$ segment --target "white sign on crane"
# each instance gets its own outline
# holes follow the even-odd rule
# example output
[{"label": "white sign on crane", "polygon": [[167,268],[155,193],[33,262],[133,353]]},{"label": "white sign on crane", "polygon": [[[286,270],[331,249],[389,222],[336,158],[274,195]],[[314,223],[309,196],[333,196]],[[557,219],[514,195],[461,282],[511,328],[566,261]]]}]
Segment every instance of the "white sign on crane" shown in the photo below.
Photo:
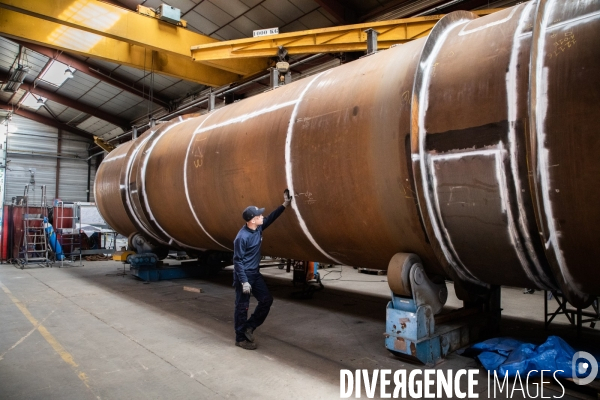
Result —
[{"label": "white sign on crane", "polygon": [[275,28],[271,28],[258,30],[254,30],[253,33],[253,37],[265,36],[279,34],[279,28],[277,27]]}]

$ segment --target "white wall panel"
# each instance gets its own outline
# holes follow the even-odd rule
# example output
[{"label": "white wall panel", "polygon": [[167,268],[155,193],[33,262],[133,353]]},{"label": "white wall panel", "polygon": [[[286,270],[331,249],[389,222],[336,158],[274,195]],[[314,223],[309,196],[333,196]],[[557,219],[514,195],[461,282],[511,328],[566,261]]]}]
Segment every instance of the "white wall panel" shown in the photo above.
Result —
[{"label": "white wall panel", "polygon": [[69,133],[63,133],[61,143],[61,153],[70,155],[75,154],[81,156],[80,160],[60,159],[59,181],[58,198],[65,202],[87,201],[87,189],[88,165],[86,161],[88,144],[81,141],[81,138]]},{"label": "white wall panel", "polygon": [[[10,203],[13,197],[22,196],[26,184],[30,184],[31,175],[30,169],[35,170],[34,178],[35,184],[30,185],[30,202],[39,203],[41,199],[41,186],[45,184],[48,204],[52,203],[53,199],[58,196],[62,201],[87,201],[87,195],[88,165],[86,161],[88,144],[81,137],[68,133],[62,133],[61,146],[61,154],[70,157],[77,155],[80,159],[60,159],[58,192],[56,186],[58,130],[54,128],[14,115],[13,122],[18,128],[17,133],[9,135],[7,146],[8,155],[7,161],[5,201]],[[92,186],[95,169],[92,164]]]},{"label": "white wall panel", "polygon": [[[29,196],[31,204],[39,204],[41,200],[41,186],[46,185],[47,197],[50,203],[55,195],[56,159],[51,156],[56,154],[57,136],[57,129],[14,115],[12,121],[17,126],[18,130],[15,134],[10,134],[7,139],[7,161],[5,202],[10,203],[13,197],[23,196],[25,185],[30,184]],[[30,170],[34,170],[34,184],[30,183],[31,177]],[[31,152],[38,153],[45,153],[47,157],[31,154]]]}]

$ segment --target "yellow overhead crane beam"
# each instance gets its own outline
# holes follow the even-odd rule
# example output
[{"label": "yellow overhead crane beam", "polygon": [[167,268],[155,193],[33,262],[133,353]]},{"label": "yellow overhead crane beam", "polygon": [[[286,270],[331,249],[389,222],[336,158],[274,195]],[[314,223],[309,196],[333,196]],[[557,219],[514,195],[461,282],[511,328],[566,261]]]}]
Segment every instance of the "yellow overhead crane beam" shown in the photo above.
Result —
[{"label": "yellow overhead crane beam", "polygon": [[[287,33],[267,36],[210,43],[197,44],[191,48],[192,58],[198,62],[256,57],[270,57],[278,55],[278,46],[283,46],[289,54],[302,54],[359,51],[364,51],[367,47],[365,30],[374,29],[379,33],[377,39],[378,49],[385,49],[396,44],[401,44],[416,39],[427,36],[433,27],[445,15],[433,15],[429,16],[367,23]],[[473,12],[479,15],[487,15],[502,9],[490,9]]]},{"label": "yellow overhead crane beam", "polygon": [[94,143],[108,153],[109,153],[116,148],[115,146],[111,144],[106,142],[101,138],[97,136],[94,135],[93,138],[94,139]]},{"label": "yellow overhead crane beam", "polygon": [[[172,67],[157,72],[213,86],[217,86],[237,80],[237,75],[247,76],[266,69],[269,65],[269,59],[235,60],[224,60],[204,63],[204,68],[195,72],[191,70],[199,66],[190,60],[190,47],[199,44],[214,43],[218,40],[185,29],[169,23],[95,0],[56,0],[50,1],[28,0],[0,0],[0,33],[30,41],[49,47],[128,65],[142,69],[151,69],[145,57],[140,57],[139,52],[150,54],[154,51],[160,68],[171,63]],[[178,68],[185,72],[181,75],[177,74]]]},{"label": "yellow overhead crane beam", "polygon": [[143,47],[133,46],[125,42],[82,31],[59,24],[0,8],[0,34],[30,42],[51,48],[115,63],[154,72],[211,86],[221,86],[239,80],[240,75],[205,65],[193,62],[189,56],[186,58],[155,51],[147,51]]}]

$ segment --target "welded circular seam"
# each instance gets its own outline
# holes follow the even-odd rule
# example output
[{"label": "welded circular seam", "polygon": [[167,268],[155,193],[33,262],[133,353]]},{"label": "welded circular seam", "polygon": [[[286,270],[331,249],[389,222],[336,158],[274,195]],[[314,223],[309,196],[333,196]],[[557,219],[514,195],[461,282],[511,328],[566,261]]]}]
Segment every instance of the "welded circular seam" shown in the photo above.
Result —
[{"label": "welded circular seam", "polygon": [[[516,12],[519,6],[514,6],[508,16],[502,19],[490,22],[486,24],[470,30],[465,30],[468,24],[463,27],[459,33],[458,31],[458,36],[462,36],[470,34],[479,32],[488,28],[502,24],[510,21]],[[528,3],[531,4],[533,3]]]},{"label": "welded circular seam", "polygon": [[[292,168],[291,155],[291,144],[293,133],[293,129],[299,106],[304,96],[313,83],[322,75],[331,71],[331,69],[317,74],[305,87],[301,93],[295,105],[289,120],[285,145],[285,163],[287,187],[292,194],[295,193],[294,189]],[[301,214],[296,203],[295,196],[292,199],[291,205],[297,217],[299,224],[305,235],[315,248],[325,256],[331,260],[338,264],[344,264],[333,257],[320,247],[310,232]]]},{"label": "welded circular seam", "polygon": [[540,0],[537,11],[536,20],[542,18],[535,25],[533,39],[536,45],[532,54],[531,66],[532,70],[531,77],[532,81],[530,94],[532,98],[530,102],[532,106],[530,111],[535,131],[534,136],[535,140],[537,168],[536,173],[536,190],[539,186],[538,200],[541,194],[542,204],[538,204],[538,208],[547,228],[544,233],[546,251],[551,248],[563,279],[563,283],[583,298],[587,296],[578,286],[577,282],[573,278],[570,273],[558,241],[559,232],[557,232],[550,196],[550,183],[549,150],[545,148],[545,121],[548,109],[548,67],[544,67],[546,33],[552,8],[556,4],[554,0]]},{"label": "welded circular seam", "polygon": [[[104,168],[109,168],[103,165],[106,163],[110,162],[126,157],[127,151],[117,156],[113,155],[116,153],[110,152],[102,162],[98,168],[96,174],[98,176]],[[102,183],[102,179],[94,179],[94,198],[98,193],[97,186]],[[102,197],[103,196],[99,196],[95,199],[101,209]],[[119,181],[119,191],[123,188]],[[120,193],[120,195],[121,201],[122,203],[122,197]]]},{"label": "welded circular seam", "polygon": [[139,145],[133,144],[133,149],[130,149],[131,153],[131,157],[128,158],[127,163],[124,167],[125,168],[124,181],[119,188],[122,190],[122,198],[126,206],[124,207],[126,212],[134,226],[141,232],[145,233],[159,242],[159,243],[166,244],[163,240],[159,238],[144,225],[137,217],[130,204],[129,185],[129,180],[132,164],[135,157],[141,146],[147,141],[149,137],[153,135],[155,131],[151,131],[147,138],[140,141]]},{"label": "welded circular seam", "polygon": [[[140,185],[137,179],[137,175],[133,176],[132,172],[135,167],[139,167],[139,161],[136,162],[137,157],[144,147],[147,142],[154,137],[154,135],[164,127],[164,124],[163,126],[144,139],[140,145],[135,147],[131,159],[131,165],[128,169],[127,186],[126,185],[129,204],[132,212],[140,223],[142,224],[146,231],[151,233],[151,236],[163,244],[168,244],[166,240],[155,231],[141,209],[142,205],[139,200],[140,192]],[[135,185],[135,189],[131,189],[132,185]],[[136,197],[137,195],[137,203],[136,201]]]},{"label": "welded circular seam", "polygon": [[[507,107],[508,115],[508,134],[510,163],[518,210],[518,228],[524,239],[524,244],[515,230],[513,217],[510,208],[508,217],[515,246],[524,271],[531,281],[540,287],[549,290],[556,289],[544,270],[537,256],[528,227],[529,225],[523,201],[522,188],[518,167],[517,140],[515,126],[517,119],[518,86],[517,77],[518,70],[517,66],[520,47],[522,39],[521,35],[527,18],[534,3],[530,2],[522,6],[515,6],[510,16],[512,16],[518,8],[523,8],[513,38],[508,70],[506,74]],[[531,262],[524,257],[523,250],[526,250]]]},{"label": "welded circular seam", "polygon": [[[458,11],[441,19],[434,27],[423,48],[416,73],[413,92],[419,96],[416,103],[418,107],[417,124],[412,124],[417,128],[419,151],[419,164],[421,171],[423,194],[434,235],[447,262],[462,279],[480,285],[485,285],[468,270],[461,261],[453,247],[447,230],[439,225],[442,224],[440,215],[433,207],[429,182],[432,173],[429,169],[429,156],[425,150],[425,138],[427,134],[425,127],[425,116],[428,105],[428,99],[432,64],[434,59],[441,49],[450,32],[458,26],[468,23],[471,19],[448,22],[448,18],[454,18]],[[430,44],[432,40],[436,40],[434,44]],[[431,51],[427,46],[432,46]]]},{"label": "welded circular seam", "polygon": [[187,170],[189,155],[193,143],[194,143],[196,135],[207,120],[222,109],[218,109],[209,113],[207,117],[203,119],[199,126],[195,130],[191,138],[187,149],[185,158],[183,166],[184,180],[184,188],[187,201],[190,209],[195,220],[199,226],[208,238],[210,238],[213,242],[229,251],[234,251],[226,246],[225,246],[220,243],[209,234],[200,221],[195,211],[190,198],[189,194],[187,178]]},{"label": "welded circular seam", "polygon": [[[164,234],[169,240],[168,244],[171,245],[174,243],[180,246],[189,247],[196,250],[201,250],[200,248],[184,245],[171,236],[158,222],[154,216],[148,200],[148,196],[146,194],[146,168],[152,152],[156,145],[163,136],[174,127],[185,121],[181,116],[178,118],[179,122],[170,121],[169,125],[163,128],[158,134],[154,134],[147,142],[144,147],[145,150],[142,154],[141,164],[142,164],[140,168],[141,182],[140,186],[141,192],[140,196],[142,200],[141,202],[143,209],[147,215],[149,223],[155,228]],[[149,144],[151,146],[147,149],[145,149]]]}]

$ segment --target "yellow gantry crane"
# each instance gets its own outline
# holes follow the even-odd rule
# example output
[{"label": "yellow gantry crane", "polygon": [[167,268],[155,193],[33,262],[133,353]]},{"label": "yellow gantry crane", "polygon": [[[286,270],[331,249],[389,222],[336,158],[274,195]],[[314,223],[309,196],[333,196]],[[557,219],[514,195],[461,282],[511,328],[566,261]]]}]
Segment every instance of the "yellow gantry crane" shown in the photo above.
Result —
[{"label": "yellow gantry crane", "polygon": [[[0,34],[51,48],[158,73],[214,87],[230,84],[243,78],[263,71],[274,64],[271,58],[278,55],[279,47],[284,47],[289,54],[309,54],[333,52],[362,51],[367,49],[367,29],[377,30],[378,47],[383,49],[428,35],[432,28],[444,15],[436,15],[388,21],[374,22],[220,42],[215,39],[185,29],[185,23],[173,24],[159,20],[151,9],[142,6],[135,12],[97,0],[0,0]],[[475,12],[482,16],[498,10],[494,9]]]},{"label": "yellow gantry crane", "polygon": [[190,48],[195,45],[218,42],[217,40],[188,30],[182,27],[153,18],[97,0],[56,0],[50,1],[28,0],[0,0],[0,34],[51,48],[145,70],[152,70],[158,73],[211,86],[221,86],[238,80],[242,77],[263,71],[269,66],[270,60],[266,59],[229,60],[201,63],[194,63],[190,57]]},{"label": "yellow gantry crane", "polygon": [[[374,29],[377,33],[378,48],[384,49],[429,35],[432,28],[445,15],[433,15],[429,16],[367,23],[294,32],[267,36],[201,44],[191,47],[192,58],[198,62],[239,59],[246,59],[277,56],[279,47],[284,47],[288,54],[307,54],[363,51],[367,49],[367,29]],[[473,12],[479,15],[487,15],[502,9],[490,9]]]}]

